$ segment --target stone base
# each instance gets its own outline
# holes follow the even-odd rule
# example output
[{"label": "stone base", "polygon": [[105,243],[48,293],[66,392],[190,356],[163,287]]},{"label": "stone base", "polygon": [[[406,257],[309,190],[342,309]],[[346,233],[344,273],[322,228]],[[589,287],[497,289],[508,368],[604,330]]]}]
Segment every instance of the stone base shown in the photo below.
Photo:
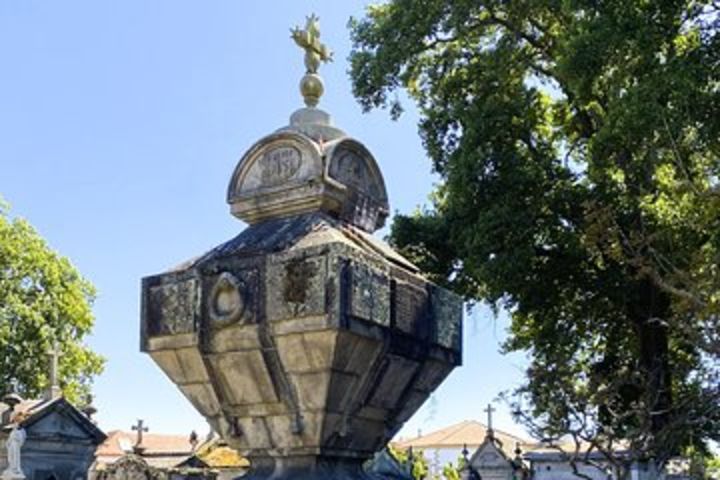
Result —
[{"label": "stone base", "polygon": [[0,475],[0,479],[5,480],[22,480],[26,479],[26,476],[20,471],[16,471],[6,470],[1,474]]},{"label": "stone base", "polygon": [[382,480],[379,476],[365,471],[361,461],[355,461],[332,459],[323,459],[290,457],[284,458],[252,459],[252,469],[243,476],[241,480]]}]

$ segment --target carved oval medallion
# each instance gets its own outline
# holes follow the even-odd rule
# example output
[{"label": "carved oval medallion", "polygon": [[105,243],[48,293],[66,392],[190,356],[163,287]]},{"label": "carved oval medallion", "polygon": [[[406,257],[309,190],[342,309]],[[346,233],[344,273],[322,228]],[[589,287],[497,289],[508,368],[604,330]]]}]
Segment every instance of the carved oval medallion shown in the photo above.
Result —
[{"label": "carved oval medallion", "polygon": [[244,312],[246,304],[243,289],[241,283],[235,276],[228,272],[223,272],[219,277],[212,289],[209,298],[209,315],[213,322],[217,324],[224,325],[240,320]]},{"label": "carved oval medallion", "polygon": [[290,146],[274,147],[267,151],[258,162],[261,168],[260,178],[262,186],[274,186],[285,182],[293,177],[298,171],[302,163],[302,159],[301,152],[296,148]]}]

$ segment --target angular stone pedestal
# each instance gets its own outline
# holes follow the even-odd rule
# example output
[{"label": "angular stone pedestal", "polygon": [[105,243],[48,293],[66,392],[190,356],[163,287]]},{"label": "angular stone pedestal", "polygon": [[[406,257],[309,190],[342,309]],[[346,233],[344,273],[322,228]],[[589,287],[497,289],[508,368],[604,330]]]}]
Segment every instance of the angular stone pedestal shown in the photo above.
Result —
[{"label": "angular stone pedestal", "polygon": [[382,226],[389,209],[384,182],[375,160],[363,145],[331,125],[327,113],[305,109],[294,116],[292,124],[257,142],[239,162],[227,190],[232,213],[251,224],[235,238],[171,271],[142,280],[142,347],[229,444],[253,462],[248,479],[371,479],[361,465],[387,443],[461,360],[462,301],[455,295],[427,281],[416,267],[370,234]]},{"label": "angular stone pedestal", "polygon": [[250,473],[241,478],[249,480],[380,480],[379,478],[365,471],[362,460],[351,461],[338,459],[316,457],[278,457],[274,458],[256,458],[253,462],[253,467]]}]

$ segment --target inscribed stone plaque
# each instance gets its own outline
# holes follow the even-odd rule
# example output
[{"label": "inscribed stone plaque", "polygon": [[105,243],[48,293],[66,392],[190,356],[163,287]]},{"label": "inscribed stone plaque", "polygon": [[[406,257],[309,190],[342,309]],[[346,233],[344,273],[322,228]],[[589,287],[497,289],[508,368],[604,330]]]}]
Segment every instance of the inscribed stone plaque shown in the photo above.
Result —
[{"label": "inscribed stone plaque", "polygon": [[351,274],[350,285],[349,314],[353,316],[386,326],[390,326],[390,286],[388,277],[377,271],[361,265],[353,264],[350,269]]},{"label": "inscribed stone plaque", "polygon": [[395,327],[406,333],[422,337],[426,337],[428,328],[428,296],[425,289],[403,282],[398,281],[395,290],[395,297],[393,307],[394,319]]},{"label": "inscribed stone plaque", "polygon": [[336,180],[364,194],[369,196],[378,202],[381,188],[378,184],[377,180],[371,173],[366,159],[351,150],[343,149],[334,154],[329,169],[329,175]]},{"label": "inscribed stone plaque", "polygon": [[462,308],[463,304],[461,298],[457,295],[447,290],[437,287],[433,287],[431,296],[432,314],[435,320],[434,342],[444,347],[459,351],[461,347]]},{"label": "inscribed stone plaque", "polygon": [[292,178],[299,170],[302,163],[302,158],[301,153],[297,148],[290,146],[280,146],[268,150],[259,161],[261,171],[260,176],[262,185],[267,187],[281,184]]},{"label": "inscribed stone plaque", "polygon": [[150,287],[148,293],[148,334],[153,335],[167,335],[183,333],[193,333],[196,329],[196,315],[198,304],[198,283],[195,277],[170,283],[166,283]]}]

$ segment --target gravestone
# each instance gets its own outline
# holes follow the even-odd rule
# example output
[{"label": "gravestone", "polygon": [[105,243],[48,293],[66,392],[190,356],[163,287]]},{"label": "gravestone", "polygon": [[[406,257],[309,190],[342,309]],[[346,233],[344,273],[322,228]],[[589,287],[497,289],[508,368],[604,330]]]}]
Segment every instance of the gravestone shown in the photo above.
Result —
[{"label": "gravestone", "polygon": [[[4,445],[12,435],[13,430],[20,429],[24,431],[26,437],[21,446],[21,472],[27,480],[81,480],[86,478],[88,470],[93,461],[95,449],[106,437],[88,417],[63,397],[48,399],[23,400],[15,405],[13,409],[17,416],[17,424],[0,425],[0,443],[3,447],[0,453],[0,471],[5,470],[13,461]],[[8,471],[3,480],[21,479],[19,475],[12,476]],[[0,403],[0,411],[4,407]]]},{"label": "gravestone", "polygon": [[293,38],[305,51],[307,72],[300,85],[307,106],[292,114],[289,125],[257,141],[239,161],[226,192],[231,213],[249,224],[237,237],[170,271],[142,279],[141,346],[231,447],[249,458],[253,467],[246,478],[371,478],[361,465],[384,446],[461,360],[461,299],[426,280],[420,270],[371,234],[383,225],[390,209],[383,177],[372,153],[360,142],[333,125],[330,115],[316,107],[323,88],[316,66],[332,56],[320,42],[316,16],[312,16],[305,29],[293,29]]}]

